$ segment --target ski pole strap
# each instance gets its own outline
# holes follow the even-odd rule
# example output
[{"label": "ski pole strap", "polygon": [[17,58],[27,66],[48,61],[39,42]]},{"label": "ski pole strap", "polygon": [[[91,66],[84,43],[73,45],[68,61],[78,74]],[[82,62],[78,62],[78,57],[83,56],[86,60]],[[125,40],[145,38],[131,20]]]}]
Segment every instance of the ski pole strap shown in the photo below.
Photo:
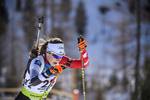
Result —
[{"label": "ski pole strap", "polygon": [[[21,91],[26,96],[33,99],[40,99],[41,97],[42,96],[42,98],[46,98],[49,92],[49,91],[46,91],[44,95],[43,94],[33,93],[33,92],[27,90],[24,86],[23,87]],[[42,95],[43,95],[43,96]]]}]

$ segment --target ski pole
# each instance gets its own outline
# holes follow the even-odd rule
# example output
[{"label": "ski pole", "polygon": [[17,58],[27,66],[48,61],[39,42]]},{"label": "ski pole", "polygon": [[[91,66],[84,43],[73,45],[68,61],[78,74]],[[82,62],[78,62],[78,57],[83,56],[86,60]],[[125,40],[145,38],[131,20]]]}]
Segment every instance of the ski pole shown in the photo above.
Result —
[{"label": "ski pole", "polygon": [[43,21],[44,17],[40,17],[42,18],[37,18],[39,19],[35,18],[37,19],[39,24],[37,29],[38,29],[37,41],[36,48],[38,48],[39,43],[39,39],[41,28],[42,23],[43,25]]},{"label": "ski pole", "polygon": [[42,100],[43,96],[45,95],[48,90],[52,85],[56,78],[57,78],[58,74],[57,74],[50,83],[49,85],[44,92],[40,99],[41,100]]},{"label": "ski pole", "polygon": [[81,58],[82,70],[82,79],[83,91],[84,100],[86,100],[85,85],[85,81],[84,70],[83,62],[83,58]]},{"label": "ski pole", "polygon": [[38,21],[39,24],[37,30],[38,28],[37,40],[36,45],[33,47],[32,47],[29,59],[31,60],[36,57],[38,56],[38,51],[39,39],[41,28],[41,24],[43,24],[43,18],[45,17],[37,18],[35,17]]},{"label": "ski pole", "polygon": [[[81,55],[81,59],[82,71],[82,81],[83,93],[84,100],[86,100],[86,96],[85,87],[85,80],[84,71],[83,58],[82,53]],[[83,37],[82,39],[80,35],[80,39],[79,37],[78,39],[79,44],[82,40],[83,42]],[[80,52],[81,53],[84,51],[81,49]]]},{"label": "ski pole", "polygon": [[[43,97],[51,86],[52,86],[53,82],[54,82],[58,75],[58,72],[50,83],[49,85],[44,92],[40,99],[41,100],[42,100]],[[65,67],[63,66],[61,66],[64,71]],[[56,68],[55,71],[58,71]]]}]

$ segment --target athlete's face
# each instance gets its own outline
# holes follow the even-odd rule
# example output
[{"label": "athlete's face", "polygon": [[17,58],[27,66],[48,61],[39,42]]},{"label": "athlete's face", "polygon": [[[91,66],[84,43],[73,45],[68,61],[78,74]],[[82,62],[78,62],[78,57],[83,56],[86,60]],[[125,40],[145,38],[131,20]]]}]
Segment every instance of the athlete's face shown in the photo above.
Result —
[{"label": "athlete's face", "polygon": [[[58,55],[58,56],[52,53],[46,53],[46,58],[50,64],[50,65],[55,66],[58,64],[59,64],[59,63],[61,60],[62,55]],[[60,57],[59,58],[59,56],[60,56]]]}]

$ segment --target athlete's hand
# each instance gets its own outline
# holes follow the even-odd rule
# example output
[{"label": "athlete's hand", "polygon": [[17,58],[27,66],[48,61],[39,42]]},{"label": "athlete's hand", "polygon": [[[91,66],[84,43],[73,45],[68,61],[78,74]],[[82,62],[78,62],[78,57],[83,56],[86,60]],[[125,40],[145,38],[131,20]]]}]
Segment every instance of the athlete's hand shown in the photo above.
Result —
[{"label": "athlete's hand", "polygon": [[84,50],[87,46],[87,44],[83,37],[84,36],[79,35],[81,36],[78,38],[78,46],[80,51]]},{"label": "athlete's hand", "polygon": [[60,64],[62,69],[63,69],[63,70],[67,68],[67,64],[66,66],[65,63],[64,64]]},{"label": "athlete's hand", "polygon": [[51,73],[56,74],[60,74],[64,71],[62,70],[68,67],[67,66],[63,64],[59,64],[61,65],[56,65],[55,67],[51,68]]}]

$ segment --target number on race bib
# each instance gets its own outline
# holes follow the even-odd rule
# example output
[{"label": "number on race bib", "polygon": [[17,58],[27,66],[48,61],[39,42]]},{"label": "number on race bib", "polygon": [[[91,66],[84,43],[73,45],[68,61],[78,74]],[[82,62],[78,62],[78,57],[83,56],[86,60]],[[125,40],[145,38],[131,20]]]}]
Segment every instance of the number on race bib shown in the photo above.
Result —
[{"label": "number on race bib", "polygon": [[46,87],[46,86],[49,82],[50,81],[46,80],[42,83],[46,83],[42,86],[42,88],[45,87]]}]

